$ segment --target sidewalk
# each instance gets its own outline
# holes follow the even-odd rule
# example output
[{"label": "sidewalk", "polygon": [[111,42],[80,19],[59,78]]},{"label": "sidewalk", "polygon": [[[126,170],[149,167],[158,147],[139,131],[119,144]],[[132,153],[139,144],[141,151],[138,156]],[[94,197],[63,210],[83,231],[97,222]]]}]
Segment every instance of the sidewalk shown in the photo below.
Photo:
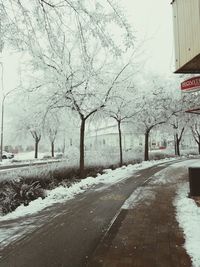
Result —
[{"label": "sidewalk", "polygon": [[173,180],[164,184],[153,184],[145,186],[146,194],[150,197],[145,198],[132,207],[124,207],[128,209],[122,209],[119,215],[96,250],[93,256],[89,260],[88,266],[91,267],[172,267],[180,267],[184,266],[188,267],[192,266],[190,258],[183,247],[185,241],[182,230],[180,229],[175,216],[175,208],[173,203],[176,193],[177,186],[182,182],[187,179],[186,175],[175,182]]}]

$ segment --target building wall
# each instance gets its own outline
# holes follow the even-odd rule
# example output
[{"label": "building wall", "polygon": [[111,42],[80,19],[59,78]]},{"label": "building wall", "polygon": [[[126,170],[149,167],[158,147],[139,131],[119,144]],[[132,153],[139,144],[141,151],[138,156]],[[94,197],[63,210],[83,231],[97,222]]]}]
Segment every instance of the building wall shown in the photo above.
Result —
[{"label": "building wall", "polygon": [[[86,146],[86,150],[94,149],[95,150],[102,149],[106,148],[104,149],[118,149],[119,145],[119,137],[117,133],[111,133],[109,134],[93,136],[86,138],[86,143],[85,141]],[[136,147],[143,144],[142,143],[141,140],[143,136],[142,137],[135,134],[127,134],[127,133],[122,135],[122,141],[123,149],[126,150],[130,149],[131,148]]]},{"label": "building wall", "polygon": [[[119,149],[119,136],[118,132],[117,125],[113,125],[108,127],[97,129],[96,131],[88,132],[86,135],[85,144],[86,150],[97,150],[110,149],[114,151]],[[122,124],[122,142],[123,150],[129,150],[135,148],[142,147],[143,149],[144,145],[144,133],[135,132],[128,129],[128,125]],[[150,150],[157,149],[160,147],[164,147],[166,142],[167,145],[167,138],[158,130],[154,130],[156,131],[152,131],[149,140],[149,148]]]},{"label": "building wall", "polygon": [[200,0],[173,0],[173,14],[174,26],[175,46],[176,68],[178,70],[195,57],[200,54]]}]

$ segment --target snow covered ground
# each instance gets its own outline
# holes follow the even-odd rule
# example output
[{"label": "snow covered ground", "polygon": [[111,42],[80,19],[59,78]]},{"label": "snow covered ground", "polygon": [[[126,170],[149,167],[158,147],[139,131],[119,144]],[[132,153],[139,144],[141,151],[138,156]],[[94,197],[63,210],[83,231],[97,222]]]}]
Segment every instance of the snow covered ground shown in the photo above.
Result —
[{"label": "snow covered ground", "polygon": [[[36,224],[39,223],[38,218],[33,223],[32,218],[28,217],[28,218],[24,216],[33,214],[37,215],[39,211],[40,211],[56,203],[61,203],[73,198],[78,194],[83,192],[95,185],[99,184],[101,187],[97,190],[102,190],[116,183],[124,180],[128,178],[138,171],[158,164],[164,164],[170,161],[172,161],[175,159],[166,159],[164,160],[143,162],[140,164],[131,165],[113,170],[108,169],[103,172],[105,173],[95,178],[89,177],[73,185],[69,188],[61,186],[52,190],[47,192],[48,196],[43,200],[40,198],[31,202],[27,207],[23,205],[19,207],[13,212],[4,216],[0,216],[0,243],[2,248],[25,234],[31,231]],[[21,227],[16,220],[18,217],[24,226],[22,231]],[[11,226],[11,230],[7,229],[7,221]],[[26,229],[26,231],[23,230]]]},{"label": "snow covered ground", "polygon": [[[83,192],[91,188],[96,185],[101,184],[101,187],[96,190],[101,190],[114,184],[123,181],[131,176],[138,171],[158,164],[165,164],[174,159],[166,159],[157,161],[143,162],[140,164],[131,165],[113,170],[108,169],[104,171],[104,174],[96,176],[98,178],[89,177],[79,182],[74,184],[69,188],[61,186],[52,190],[47,192],[48,196],[44,199],[38,199],[33,201],[27,206],[21,206],[11,213],[0,217],[0,224],[5,226],[7,221],[12,222],[13,220],[14,227],[10,230],[0,229],[0,242],[3,246],[25,234],[25,232],[33,230],[33,221],[26,224],[26,231],[20,231],[20,227],[15,226],[15,219],[22,218],[27,215],[36,214],[40,211],[56,203],[61,203],[73,198],[78,194]],[[200,221],[200,208],[198,208],[193,200],[188,198],[188,184],[180,183],[180,187],[177,192],[177,196],[174,202],[177,210],[177,219],[184,232],[186,241],[185,246],[188,253],[192,258],[194,267],[200,267],[200,255],[199,251],[200,245],[200,229],[199,225]],[[200,165],[199,160],[190,160],[174,164],[159,172],[154,175],[146,186],[139,187],[126,201],[122,207],[124,209],[134,208],[140,201],[149,201],[153,200],[155,196],[153,190],[153,186],[166,184],[174,182],[174,172],[179,170],[178,175],[180,176],[186,173],[189,166],[193,166]]]},{"label": "snow covered ground", "polygon": [[[178,221],[181,228],[183,229],[185,237],[185,248],[192,259],[193,267],[200,267],[200,207],[198,207],[196,203],[193,199],[188,197],[189,189],[189,184],[187,183],[183,183],[178,189],[176,199],[175,198],[174,204],[176,208],[177,214],[177,221]],[[195,160],[189,163],[187,167],[200,167],[200,160]]]},{"label": "snow covered ground", "polygon": [[195,161],[197,160],[192,160],[190,161],[186,161],[178,163],[174,163],[174,164],[158,172],[150,178],[148,185],[137,188],[132,194],[126,201],[122,207],[122,209],[132,209],[139,203],[143,201],[149,201],[149,202],[155,198],[154,188],[151,186],[158,185],[163,185],[169,183],[173,183],[175,178],[174,173],[175,170],[176,172],[179,167],[179,171],[178,175],[180,176],[186,172],[189,166],[197,162]]},{"label": "snow covered ground", "polygon": [[0,161],[0,166],[12,166],[10,167],[17,166],[23,164],[33,164],[40,163],[51,162],[55,162],[60,161],[60,159],[52,158],[45,158],[45,155],[47,154],[41,153],[40,152],[38,159],[35,159],[34,157],[34,153],[32,152],[28,152],[26,153],[22,153],[16,154],[14,158],[12,159],[3,159],[1,163]]},{"label": "snow covered ground", "polygon": [[[102,165],[100,166],[118,164],[119,160],[119,155],[118,151],[113,152],[106,150],[97,151],[89,150],[85,152],[85,161],[86,165]],[[0,163],[0,167],[2,164],[3,166],[27,162],[42,162],[46,160],[51,159],[50,153],[46,153],[38,152],[38,159],[34,159],[34,151],[29,152],[22,152],[15,154],[14,159],[5,159]],[[138,151],[133,149],[129,151],[124,151],[123,156],[124,162],[143,161],[143,151]],[[63,156],[68,162],[69,166],[70,165],[76,166],[79,161],[79,150],[74,148],[75,149],[68,148],[66,155]],[[158,159],[166,157],[174,157],[174,151],[171,149],[166,149],[162,150],[155,150],[150,151],[150,159]],[[60,157],[62,153],[55,153],[55,157],[56,156]],[[183,153],[183,155],[189,155],[189,150],[187,153]]]},{"label": "snow covered ground", "polygon": [[188,195],[188,190],[189,186],[188,183],[184,183],[179,189],[174,204],[176,206],[177,214],[177,220],[179,224],[183,230],[185,235],[185,247],[192,260],[193,266],[194,267],[200,267],[200,207],[198,207],[193,199],[187,197]]},{"label": "snow covered ground", "polygon": [[8,165],[15,164],[18,162],[20,162],[20,164],[22,160],[24,162],[29,161],[37,161],[43,159],[43,158],[45,154],[43,153],[38,153],[38,159],[36,160],[34,158],[34,151],[30,151],[32,152],[27,152],[15,154],[14,158],[12,159],[3,159],[1,163],[0,161],[0,165],[4,166]]},{"label": "snow covered ground", "polygon": [[[34,158],[34,151],[29,151],[31,152],[22,152],[15,155],[14,159],[17,160],[23,161],[26,160],[33,160]],[[40,153],[39,151],[38,155],[38,159],[42,159],[46,154],[44,153]]]}]

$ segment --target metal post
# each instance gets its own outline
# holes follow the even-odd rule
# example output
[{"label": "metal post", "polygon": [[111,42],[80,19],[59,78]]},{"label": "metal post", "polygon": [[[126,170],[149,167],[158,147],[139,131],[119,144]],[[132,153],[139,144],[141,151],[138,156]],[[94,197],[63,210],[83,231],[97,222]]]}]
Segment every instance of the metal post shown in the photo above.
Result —
[{"label": "metal post", "polygon": [[5,99],[4,94],[4,90],[3,75],[4,75],[3,70],[3,62],[0,62],[1,66],[1,83],[2,95],[1,110],[1,139],[0,146],[1,144],[0,151],[0,161],[2,161],[3,149],[3,132],[4,116],[4,101]]},{"label": "metal post", "polygon": [[3,138],[4,124],[4,102],[5,98],[3,96],[1,111],[1,144],[0,157],[0,161],[2,161],[3,151]]},{"label": "metal post", "polygon": [[0,162],[2,161],[3,149],[3,134],[4,112],[4,99],[5,101],[4,92],[4,71],[3,66],[2,53],[4,45],[3,37],[2,32],[2,28],[3,14],[2,7],[0,10],[0,18],[1,16],[0,23],[0,45],[1,61],[0,60],[1,68],[1,87],[2,93],[1,110],[1,139],[0,146],[1,144],[0,151]]}]

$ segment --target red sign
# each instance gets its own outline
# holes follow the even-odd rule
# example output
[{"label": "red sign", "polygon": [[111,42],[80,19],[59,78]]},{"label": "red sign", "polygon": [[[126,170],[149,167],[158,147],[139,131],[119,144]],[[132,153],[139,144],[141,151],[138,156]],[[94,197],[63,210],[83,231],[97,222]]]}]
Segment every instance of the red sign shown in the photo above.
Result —
[{"label": "red sign", "polygon": [[184,92],[192,92],[200,90],[200,76],[196,77],[194,77],[185,81],[181,83],[181,91]]}]

